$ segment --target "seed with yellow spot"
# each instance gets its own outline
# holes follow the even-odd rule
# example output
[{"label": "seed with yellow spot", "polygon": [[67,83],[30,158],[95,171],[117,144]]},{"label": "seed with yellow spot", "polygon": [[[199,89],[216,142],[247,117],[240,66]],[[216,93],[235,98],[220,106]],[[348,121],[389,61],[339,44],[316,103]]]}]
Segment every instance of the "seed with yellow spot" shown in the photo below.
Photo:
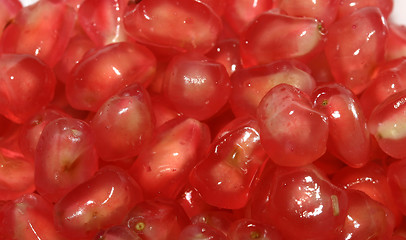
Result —
[{"label": "seed with yellow spot", "polygon": [[252,231],[250,234],[251,239],[258,239],[260,237],[260,233],[259,233],[256,231]]},{"label": "seed with yellow spot", "polygon": [[136,231],[140,231],[144,230],[145,226],[145,223],[143,222],[137,222],[135,226]]}]

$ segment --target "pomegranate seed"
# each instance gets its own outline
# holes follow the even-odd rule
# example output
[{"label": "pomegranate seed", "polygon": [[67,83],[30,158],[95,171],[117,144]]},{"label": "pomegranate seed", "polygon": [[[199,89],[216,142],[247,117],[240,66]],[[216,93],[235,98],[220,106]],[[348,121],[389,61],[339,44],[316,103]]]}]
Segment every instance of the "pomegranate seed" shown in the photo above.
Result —
[{"label": "pomegranate seed", "polygon": [[54,218],[57,229],[67,236],[74,236],[80,238],[91,237],[101,230],[121,223],[125,218],[127,214],[135,205],[143,200],[142,192],[139,186],[125,171],[115,167],[110,166],[101,169],[90,179],[77,186],[56,203],[54,209]]},{"label": "pomegranate seed", "polygon": [[179,0],[175,2],[170,0],[144,0],[132,7],[130,6],[127,10],[124,17],[124,24],[129,34],[140,42],[160,48],[173,50],[178,52],[195,51],[205,53],[214,47],[215,43],[222,28],[222,24],[219,18],[208,5],[196,0]]},{"label": "pomegranate seed", "polygon": [[286,84],[279,84],[270,90],[261,101],[258,107],[258,115],[259,128],[261,136],[261,142],[272,161],[283,166],[303,166],[313,162],[324,154],[326,150],[328,131],[328,124],[326,116],[322,113],[313,108],[308,95],[293,86]]},{"label": "pomegranate seed", "polygon": [[384,48],[388,32],[387,23],[380,10],[375,7],[367,7],[354,12],[350,15],[337,21],[329,27],[328,32],[327,41],[325,47],[325,53],[333,75],[336,81],[346,86],[356,94],[361,93],[369,85],[371,76],[374,70],[384,59]]},{"label": "pomegranate seed", "polygon": [[291,58],[305,60],[314,55],[322,50],[321,45],[324,37],[320,23],[314,18],[293,17],[272,12],[265,12],[252,21],[241,36],[241,53],[244,66],[251,66],[269,63],[276,60]]},{"label": "pomegranate seed", "polygon": [[137,156],[146,142],[150,140],[154,127],[154,120],[149,96],[142,86],[134,84],[129,86],[107,100],[99,109],[91,121],[91,126],[95,139],[95,145],[98,155],[105,161],[111,161],[120,160],[132,157]]},{"label": "pomegranate seed", "polygon": [[62,1],[43,0],[45,1],[39,1],[33,5],[21,9],[16,16],[14,21],[6,28],[2,35],[0,43],[0,52],[9,53],[30,54],[36,56],[52,67],[57,63],[62,56],[65,49],[68,43],[70,35],[73,30],[75,19],[75,14],[74,9],[67,5]]},{"label": "pomegranate seed", "polygon": [[406,176],[404,172],[406,156],[405,98],[406,27],[397,18],[402,0],[63,0],[0,0],[0,240],[50,239],[113,240],[271,239],[276,240],[406,240]]},{"label": "pomegranate seed", "polygon": [[155,73],[156,61],[152,53],[145,47],[138,44],[133,44],[124,42],[109,45],[87,52],[71,71],[70,77],[66,82],[66,95],[69,102],[74,108],[84,110],[95,111],[109,98],[122,89],[134,83],[145,84],[146,86]]}]

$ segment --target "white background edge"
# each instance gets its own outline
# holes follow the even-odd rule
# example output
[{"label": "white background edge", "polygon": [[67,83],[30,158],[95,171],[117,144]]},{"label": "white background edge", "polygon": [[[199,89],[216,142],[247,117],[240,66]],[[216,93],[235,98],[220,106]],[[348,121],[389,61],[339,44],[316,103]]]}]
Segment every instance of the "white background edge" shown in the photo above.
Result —
[{"label": "white background edge", "polygon": [[[394,6],[392,14],[390,18],[391,20],[392,21],[396,23],[406,25],[406,0],[393,0],[394,2]],[[25,6],[32,4],[38,1],[39,0],[20,0],[24,7]],[[221,1],[223,0],[218,0]]]}]

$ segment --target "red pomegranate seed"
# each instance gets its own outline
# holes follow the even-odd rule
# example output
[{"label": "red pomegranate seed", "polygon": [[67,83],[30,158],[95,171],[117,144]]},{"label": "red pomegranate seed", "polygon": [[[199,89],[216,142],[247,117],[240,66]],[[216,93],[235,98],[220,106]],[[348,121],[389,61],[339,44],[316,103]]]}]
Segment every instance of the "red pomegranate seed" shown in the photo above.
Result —
[{"label": "red pomegranate seed", "polygon": [[0,201],[17,199],[25,194],[33,192],[35,189],[34,181],[35,167],[33,161],[29,159],[24,158],[20,153],[12,151],[8,149],[0,148]]},{"label": "red pomegranate seed", "polygon": [[175,199],[183,188],[187,182],[189,173],[193,167],[197,164],[210,143],[210,133],[207,125],[191,118],[177,118],[166,123],[156,130],[151,141],[143,150],[140,154],[130,170],[131,174],[138,183],[140,183],[146,195],[171,199]]},{"label": "red pomegranate seed", "polygon": [[326,57],[331,69],[332,74],[337,82],[341,83],[357,94],[361,93],[370,83],[370,79],[374,70],[384,59],[386,41],[388,33],[388,29],[386,21],[379,9],[375,7],[367,7],[354,12],[350,15],[337,21],[329,27],[325,49]]},{"label": "red pomegranate seed", "polygon": [[337,185],[346,189],[350,189],[362,191],[374,200],[385,206],[395,217],[396,225],[401,221],[401,215],[398,208],[395,203],[394,195],[391,194],[391,190],[388,181],[385,169],[375,163],[370,163],[365,166],[359,169],[355,169],[350,167],[343,168],[335,174],[332,179],[333,183]]},{"label": "red pomegranate seed", "polygon": [[402,25],[398,25],[394,23],[390,22],[389,25],[389,30],[385,52],[385,56],[387,60],[393,60],[402,57],[406,57],[406,26]]},{"label": "red pomegranate seed", "polygon": [[[21,2],[17,0],[4,0],[0,1],[0,29],[4,29],[12,22],[14,17],[15,17],[22,7]],[[3,31],[0,31],[0,38],[1,36]]]},{"label": "red pomegranate seed", "polygon": [[156,47],[164,52],[170,50],[174,50],[177,52],[196,51],[204,54],[214,47],[216,41],[222,28],[222,24],[220,19],[210,7],[200,1],[194,0],[180,0],[176,1],[168,0],[143,0],[132,8],[131,4],[124,16],[124,25],[129,34],[139,42]]},{"label": "red pomegranate seed", "polygon": [[265,12],[252,21],[242,34],[240,39],[241,47],[241,53],[244,66],[251,66],[269,63],[273,61],[292,58],[302,60],[306,60],[322,50],[323,34],[321,25],[317,20],[313,18],[294,17],[272,12]]},{"label": "red pomegranate seed", "polygon": [[24,123],[21,128],[19,132],[19,145],[22,152],[26,158],[34,159],[37,147],[38,142],[41,134],[46,125],[53,120],[63,117],[69,117],[66,113],[57,109],[48,108],[50,109],[45,109],[39,112],[32,118]]},{"label": "red pomegranate seed", "polygon": [[330,25],[336,18],[339,7],[339,0],[316,1],[310,0],[276,0],[274,4],[278,8],[283,12],[291,16],[306,17],[316,18],[326,26]]},{"label": "red pomegranate seed", "polygon": [[53,205],[45,200],[39,195],[35,193],[27,194],[7,203],[0,208],[0,237],[3,239],[19,239],[23,240],[36,239],[41,239],[66,240],[67,238],[61,235],[54,225],[53,218]]},{"label": "red pomegranate seed", "polygon": [[396,205],[402,213],[404,216],[406,212],[406,197],[404,193],[406,188],[406,179],[404,176],[404,174],[406,166],[406,160],[401,160],[391,163],[388,168],[387,173],[388,182],[394,198]]},{"label": "red pomegranate seed", "polygon": [[323,155],[326,150],[328,131],[328,126],[327,117],[322,113],[312,108],[312,104],[308,95],[293,86],[286,84],[279,84],[270,90],[261,101],[258,107],[258,118],[261,142],[272,161],[281,166],[303,166],[313,162]]},{"label": "red pomegranate seed", "polygon": [[205,120],[213,116],[221,110],[228,101],[231,90],[230,82],[228,74],[224,66],[217,62],[199,54],[192,53],[179,55],[173,58],[169,64],[166,70],[163,86],[163,94],[176,110],[188,117],[192,117],[198,120]]},{"label": "red pomegranate seed", "polygon": [[361,167],[368,163],[370,159],[370,134],[367,128],[366,120],[364,116],[358,100],[354,94],[350,90],[339,84],[333,83],[334,84],[322,85],[315,89],[313,93],[314,103],[315,108],[326,115],[328,118],[329,133],[328,144],[329,151],[347,164],[352,167]]},{"label": "red pomegranate seed", "polygon": [[378,7],[385,17],[386,18],[388,18],[390,13],[391,13],[393,6],[393,0],[340,0],[340,2],[338,10],[338,18],[344,18],[354,12],[360,9],[367,7]]},{"label": "red pomegranate seed", "polygon": [[127,34],[124,28],[123,19],[126,8],[129,0],[84,0],[80,5],[78,13],[78,22],[89,37],[91,39],[95,42],[97,46],[103,46],[112,43],[127,41]]},{"label": "red pomegranate seed", "polygon": [[81,33],[70,38],[70,40],[65,51],[60,60],[56,65],[54,69],[55,73],[57,77],[61,82],[66,83],[70,73],[74,66],[81,60],[85,53],[95,47],[95,43],[90,40],[87,36]]},{"label": "red pomegranate seed", "polygon": [[213,141],[209,149],[208,156],[202,159],[194,168],[190,174],[190,182],[201,194],[203,199],[209,204],[220,208],[233,209],[238,209],[245,206],[250,198],[251,190],[255,184],[256,177],[260,175],[262,167],[267,157],[260,143],[258,124],[255,120],[246,119],[227,133]]},{"label": "red pomegranate seed", "polygon": [[54,90],[56,82],[54,74],[52,70],[48,66],[35,56],[22,54],[0,54],[0,79],[2,84],[0,86],[0,113],[9,119],[17,123],[22,123],[33,117],[36,113],[44,108],[52,99],[54,95]]},{"label": "red pomegranate seed", "polygon": [[91,132],[90,126],[85,121],[67,117],[62,117],[49,122],[43,129],[37,144],[35,158],[35,180],[36,190],[47,200],[51,202],[56,202],[78,185],[90,179],[98,169],[98,159],[94,147],[94,137]]},{"label": "red pomegranate seed", "polygon": [[231,27],[236,33],[241,34],[244,29],[258,16],[264,12],[268,11],[268,10],[272,9],[273,5],[273,1],[265,0],[229,0],[229,3],[224,14],[225,19]]},{"label": "red pomegranate seed", "polygon": [[310,69],[304,64],[298,61],[292,60],[280,60],[267,64],[256,66],[235,71],[231,76],[232,89],[230,99],[230,105],[233,111],[236,116],[242,116],[247,115],[256,116],[258,106],[260,102],[270,89],[278,85],[284,83],[291,85],[310,95],[316,86],[316,82],[310,74]]},{"label": "red pomegranate seed", "polygon": [[52,67],[57,63],[62,56],[67,45],[74,26],[75,18],[75,10],[62,1],[43,0],[45,1],[39,1],[33,5],[21,9],[18,13],[15,19],[4,31],[0,42],[0,52],[9,53],[30,54],[36,56]]},{"label": "red pomegranate seed", "polygon": [[105,161],[115,161],[137,156],[146,143],[151,138],[155,125],[155,121],[153,116],[151,104],[148,92],[143,87],[138,84],[134,84],[129,86],[110,98],[100,107],[91,120],[91,126],[93,134],[95,138],[95,146],[99,157]]},{"label": "red pomegranate seed", "polygon": [[229,75],[238,70],[242,69],[242,64],[241,60],[239,47],[240,45],[238,40],[236,39],[226,39],[218,41],[217,45],[207,54],[208,57],[215,60],[223,65],[226,69]]},{"label": "red pomegranate seed", "polygon": [[376,68],[374,75],[369,86],[365,90],[359,98],[364,114],[368,118],[376,106],[382,102],[391,95],[395,93],[406,89],[406,58],[402,57],[397,59],[385,62]]},{"label": "red pomegranate seed", "polygon": [[70,78],[66,80],[66,95],[69,102],[74,108],[82,110],[96,111],[106,100],[124,88],[134,83],[145,84],[146,86],[155,74],[156,60],[152,52],[142,45],[125,42],[121,42],[105,46],[88,52],[75,66],[71,71]]},{"label": "red pomegranate seed", "polygon": [[390,96],[377,106],[371,114],[368,123],[368,128],[370,132],[375,138],[380,147],[385,153],[394,158],[401,159],[406,157],[406,150],[403,145],[406,141],[406,134],[404,126],[404,114],[406,94],[406,89]]},{"label": "red pomegranate seed", "polygon": [[377,202],[361,191],[351,190],[347,191],[349,206],[346,219],[340,234],[342,239],[372,239],[370,238],[379,239],[390,239],[395,227],[395,220],[393,215],[390,210],[383,205]]},{"label": "red pomegranate seed", "polygon": [[347,193],[342,189],[335,186],[317,169],[313,165],[308,165],[304,167],[288,168],[279,167],[271,168],[265,172],[269,173],[261,180],[261,187],[253,198],[251,209],[251,214],[253,218],[277,228],[281,234],[285,239],[337,239],[346,217],[349,204]]},{"label": "red pomegranate seed", "polygon": [[89,180],[79,185],[67,194],[54,205],[54,218],[57,229],[67,236],[78,238],[92,238],[98,232],[103,229],[122,223],[128,213],[135,205],[143,200],[142,192],[138,184],[123,170],[115,167],[110,166],[101,169]]}]

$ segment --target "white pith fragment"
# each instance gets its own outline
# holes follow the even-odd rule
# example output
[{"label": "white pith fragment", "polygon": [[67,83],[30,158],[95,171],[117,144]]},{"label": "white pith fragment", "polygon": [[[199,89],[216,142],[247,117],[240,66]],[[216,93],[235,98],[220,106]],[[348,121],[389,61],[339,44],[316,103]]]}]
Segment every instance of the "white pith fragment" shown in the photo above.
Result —
[{"label": "white pith fragment", "polygon": [[398,117],[387,120],[378,125],[377,132],[377,136],[381,137],[380,138],[397,140],[406,137],[406,116],[400,116],[402,117]]},{"label": "white pith fragment", "polygon": [[340,212],[339,209],[339,204],[338,197],[336,195],[332,195],[331,197],[333,212],[333,216],[338,216]]}]

